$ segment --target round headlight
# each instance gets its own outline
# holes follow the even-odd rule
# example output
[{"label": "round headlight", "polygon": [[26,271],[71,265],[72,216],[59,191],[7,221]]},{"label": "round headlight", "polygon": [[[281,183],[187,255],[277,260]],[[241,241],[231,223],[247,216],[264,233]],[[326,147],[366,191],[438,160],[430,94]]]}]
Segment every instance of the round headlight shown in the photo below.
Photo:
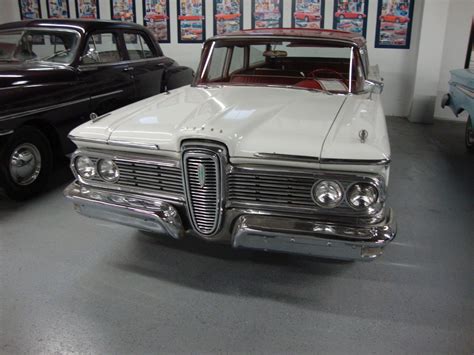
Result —
[{"label": "round headlight", "polygon": [[377,189],[374,185],[367,183],[356,183],[349,188],[347,195],[347,200],[351,207],[357,209],[361,209],[369,207],[377,201],[378,197],[378,193]]},{"label": "round headlight", "polygon": [[104,180],[108,182],[116,182],[119,178],[119,171],[117,165],[112,160],[108,159],[103,159],[98,162],[98,169],[100,177]]},{"label": "round headlight", "polygon": [[77,172],[81,177],[85,179],[89,179],[95,176],[96,174],[96,170],[95,165],[90,158],[89,158],[85,156],[80,156],[76,158],[75,163],[75,168]]},{"label": "round headlight", "polygon": [[325,208],[331,208],[335,207],[342,201],[343,197],[343,191],[341,187],[337,182],[333,181],[328,181],[324,180],[320,181],[313,185],[312,192],[312,196],[315,203],[319,206]]}]

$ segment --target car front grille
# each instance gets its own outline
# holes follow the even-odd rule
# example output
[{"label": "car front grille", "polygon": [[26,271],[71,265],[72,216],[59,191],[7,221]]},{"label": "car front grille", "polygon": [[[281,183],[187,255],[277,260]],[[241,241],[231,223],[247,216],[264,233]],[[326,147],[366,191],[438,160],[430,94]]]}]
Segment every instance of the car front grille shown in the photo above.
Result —
[{"label": "car front grille", "polygon": [[186,199],[189,215],[195,230],[200,234],[208,236],[213,234],[218,230],[221,213],[221,184],[222,180],[221,173],[221,163],[219,157],[215,152],[207,150],[197,150],[191,149],[184,152],[183,157],[183,164],[186,187]]},{"label": "car front grille", "polygon": [[154,164],[149,162],[143,163],[117,159],[115,160],[120,172],[120,177],[117,183],[118,185],[127,186],[148,190],[155,192],[171,193],[172,194],[183,195],[182,173],[179,167]]}]

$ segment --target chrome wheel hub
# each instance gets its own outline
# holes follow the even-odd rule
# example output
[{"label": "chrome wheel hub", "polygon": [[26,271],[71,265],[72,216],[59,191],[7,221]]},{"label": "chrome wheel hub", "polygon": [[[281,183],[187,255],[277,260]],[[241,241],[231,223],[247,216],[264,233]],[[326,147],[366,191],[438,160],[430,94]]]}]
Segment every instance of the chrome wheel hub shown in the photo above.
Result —
[{"label": "chrome wheel hub", "polygon": [[41,170],[41,155],[37,147],[29,143],[24,143],[15,148],[10,158],[9,168],[11,177],[16,184],[23,186],[32,184],[38,177]]}]

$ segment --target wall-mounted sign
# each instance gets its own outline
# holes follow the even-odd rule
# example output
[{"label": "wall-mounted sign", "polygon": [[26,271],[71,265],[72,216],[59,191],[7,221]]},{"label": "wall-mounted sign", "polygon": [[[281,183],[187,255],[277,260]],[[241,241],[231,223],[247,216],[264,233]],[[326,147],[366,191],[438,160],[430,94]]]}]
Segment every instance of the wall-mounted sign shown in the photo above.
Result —
[{"label": "wall-mounted sign", "polygon": [[64,18],[69,18],[70,16],[68,1],[69,0],[47,0],[47,10],[48,18],[55,18],[59,19]]},{"label": "wall-mounted sign", "polygon": [[214,34],[217,35],[234,32],[243,29],[243,0],[214,0],[214,14],[213,18],[214,22]]},{"label": "wall-mounted sign", "polygon": [[99,0],[75,0],[77,17],[83,19],[100,19]]},{"label": "wall-mounted sign", "polygon": [[143,0],[143,9],[144,25],[153,33],[156,40],[161,43],[170,43],[170,30],[169,7],[169,0]]},{"label": "wall-mounted sign", "polygon": [[282,10],[283,0],[252,0],[252,27],[257,29],[262,28],[282,28]]},{"label": "wall-mounted sign", "polygon": [[111,10],[111,16],[112,20],[115,20],[129,22],[136,22],[136,17],[135,0],[110,0]]},{"label": "wall-mounted sign", "polygon": [[40,0],[19,0],[20,15],[22,20],[32,19],[36,19],[41,18],[41,13]]},{"label": "wall-mounted sign", "polygon": [[205,34],[205,0],[178,0],[178,42],[183,43],[202,43],[206,37]]},{"label": "wall-mounted sign", "polygon": [[359,34],[362,36],[366,37],[367,27],[367,20],[369,0],[334,0],[333,23],[333,28],[339,30],[351,32]]},{"label": "wall-mounted sign", "polygon": [[293,0],[292,5],[292,27],[295,28],[316,28],[316,29],[324,27],[324,14],[325,0]]},{"label": "wall-mounted sign", "polygon": [[379,0],[378,4],[375,48],[395,48],[408,49],[410,45],[411,34],[413,15],[414,0]]}]

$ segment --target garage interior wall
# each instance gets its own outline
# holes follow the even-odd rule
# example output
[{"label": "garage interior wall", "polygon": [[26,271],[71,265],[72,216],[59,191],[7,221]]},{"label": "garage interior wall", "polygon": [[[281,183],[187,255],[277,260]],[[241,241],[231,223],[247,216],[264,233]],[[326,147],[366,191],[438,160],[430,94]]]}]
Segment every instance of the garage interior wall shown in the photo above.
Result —
[{"label": "garage interior wall", "polygon": [[[367,39],[369,52],[372,64],[378,64],[385,83],[385,89],[382,97],[386,115],[408,117],[413,107],[418,107],[412,100],[418,96],[414,89],[428,86],[436,88],[429,93],[432,97],[431,111],[439,118],[453,119],[454,115],[447,109],[443,110],[438,106],[442,95],[448,90],[449,70],[463,67],[464,65],[472,18],[474,11],[474,0],[415,0],[411,45],[410,49],[384,49],[374,48],[378,0],[369,0]],[[177,0],[170,0],[171,43],[161,45],[167,55],[177,60],[180,64],[197,68],[201,48],[201,44],[177,44]],[[20,19],[17,0],[1,0],[0,24]],[[213,0],[206,0],[206,33],[209,38],[213,33],[213,24],[210,20],[213,8]],[[332,28],[333,0],[326,0],[325,13],[325,28]],[[251,0],[244,0],[244,28],[251,28]],[[284,8],[284,27],[291,27],[291,0],[283,0]],[[110,0],[99,0],[101,19],[110,19]],[[136,0],[137,23],[143,24],[143,9],[141,0]],[[76,17],[75,0],[68,0],[72,19]],[[431,57],[434,61],[436,70],[426,70],[427,62]],[[42,16],[47,17],[46,0],[41,0]],[[425,53],[419,53],[420,34],[423,34],[421,51],[426,46]],[[431,31],[428,26],[435,26],[441,24],[437,31]],[[440,36],[440,28],[447,30]],[[435,52],[426,53],[435,47]],[[429,20],[423,21],[425,14]]]}]

